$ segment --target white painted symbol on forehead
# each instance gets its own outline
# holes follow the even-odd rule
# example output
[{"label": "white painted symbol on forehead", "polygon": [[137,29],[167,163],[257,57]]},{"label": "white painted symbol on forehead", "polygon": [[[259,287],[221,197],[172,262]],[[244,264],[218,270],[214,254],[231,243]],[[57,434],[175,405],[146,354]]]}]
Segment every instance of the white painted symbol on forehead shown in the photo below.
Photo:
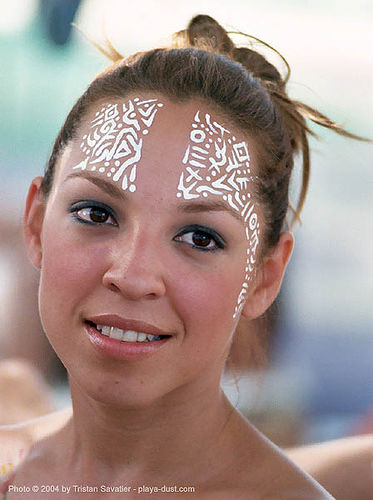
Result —
[{"label": "white painted symbol on forehead", "polygon": [[83,136],[80,148],[86,158],[72,168],[75,169],[97,171],[118,182],[121,178],[121,186],[123,190],[136,191],[135,183],[137,164],[141,158],[142,153],[143,137],[147,135],[157,113],[163,105],[156,99],[140,100],[139,97],[122,104],[107,104],[95,113],[95,117],[90,124],[90,132]]},{"label": "white painted symbol on forehead", "polygon": [[204,114],[197,110],[191,128],[189,140],[182,162],[186,166],[179,179],[177,197],[187,200],[202,197],[206,198],[210,195],[220,196],[236,211],[240,214],[245,224],[245,230],[248,243],[247,255],[244,279],[234,312],[233,318],[237,317],[241,311],[245,301],[248,289],[248,285],[254,270],[256,249],[259,243],[259,236],[260,232],[258,218],[254,204],[248,191],[249,183],[253,182],[254,178],[250,173],[250,158],[246,141],[238,142],[236,137],[228,130],[212,119],[208,113]]}]

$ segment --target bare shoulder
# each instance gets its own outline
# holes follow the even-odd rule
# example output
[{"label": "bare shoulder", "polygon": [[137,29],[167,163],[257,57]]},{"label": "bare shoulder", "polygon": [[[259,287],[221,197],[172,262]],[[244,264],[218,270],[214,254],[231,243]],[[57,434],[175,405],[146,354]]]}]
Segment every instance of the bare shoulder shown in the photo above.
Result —
[{"label": "bare shoulder", "polygon": [[[246,421],[241,423],[241,428],[237,436],[241,436],[237,443],[237,456],[236,467],[239,471],[238,480],[242,494],[242,498],[258,498],[257,493],[260,493],[260,498],[264,500],[333,500],[332,496],[314,479],[294,463],[285,453],[250,424]],[[241,498],[238,494],[236,498]]]},{"label": "bare shoulder", "polygon": [[34,443],[61,429],[67,422],[72,415],[72,410],[70,407],[63,410],[55,412],[20,423],[0,426],[0,483],[5,481],[13,474],[16,469],[28,455]]},{"label": "bare shoulder", "polygon": [[317,481],[300,468],[276,446],[270,442],[266,442],[267,452],[265,457],[264,455],[261,465],[261,477],[263,484],[268,484],[268,493],[263,497],[267,500],[333,500],[333,498]]}]

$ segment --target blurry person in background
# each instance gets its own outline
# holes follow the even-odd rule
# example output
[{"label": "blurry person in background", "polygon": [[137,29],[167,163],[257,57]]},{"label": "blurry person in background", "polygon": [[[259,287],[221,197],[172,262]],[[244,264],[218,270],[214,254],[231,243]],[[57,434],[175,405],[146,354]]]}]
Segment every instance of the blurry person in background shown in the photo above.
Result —
[{"label": "blurry person in background", "polygon": [[291,459],[311,475],[331,493],[337,500],[372,500],[373,496],[373,433],[359,436],[348,437],[331,441],[285,450]]},{"label": "blurry person in background", "polygon": [[52,385],[64,378],[64,370],[43,332],[38,311],[37,300],[38,274],[30,264],[25,251],[21,227],[9,218],[0,218],[0,230],[1,234],[0,247],[1,264],[0,271],[0,383],[0,425],[7,424],[13,424],[48,413],[56,409],[56,404],[52,389]]},{"label": "blurry person in background", "polygon": [[20,225],[14,224],[14,220],[0,216],[0,229],[1,233],[0,248],[1,263],[0,272],[1,277],[0,286],[1,307],[0,312],[0,360],[8,358],[17,358],[24,359],[40,371],[41,375],[46,377],[50,381],[56,377],[56,370],[54,366],[57,358],[43,332],[38,311],[37,298],[37,293],[39,274],[31,265],[27,257],[22,236],[22,229]]},{"label": "blurry person in background", "polygon": [[38,311],[37,300],[38,274],[30,265],[26,255],[20,226],[8,218],[0,217],[0,230],[1,234],[0,247],[1,264],[0,271],[0,382],[0,425],[12,424],[49,413],[56,409],[52,388],[52,383],[59,379],[62,372],[60,363],[43,332]]},{"label": "blurry person in background", "polygon": [[13,424],[41,416],[50,413],[55,410],[54,400],[52,393],[52,387],[46,383],[38,370],[30,363],[24,359],[14,358],[4,360],[0,361],[0,425]]}]

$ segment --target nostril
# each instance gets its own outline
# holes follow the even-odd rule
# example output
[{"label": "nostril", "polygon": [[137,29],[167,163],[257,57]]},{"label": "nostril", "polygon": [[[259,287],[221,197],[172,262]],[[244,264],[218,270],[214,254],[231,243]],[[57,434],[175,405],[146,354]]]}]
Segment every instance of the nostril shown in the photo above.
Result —
[{"label": "nostril", "polygon": [[156,263],[153,258],[149,258],[149,256],[143,255],[145,249],[140,249],[138,254],[130,255],[124,254],[113,254],[109,262],[109,266],[104,273],[101,281],[104,287],[109,290],[120,294],[129,299],[135,300],[144,299],[151,300],[156,299],[164,295],[166,290],[164,278],[164,268],[159,261]]},{"label": "nostril", "polygon": [[121,292],[121,288],[112,281],[114,280],[105,280],[104,278],[103,282],[104,286],[110,290],[116,293]]}]

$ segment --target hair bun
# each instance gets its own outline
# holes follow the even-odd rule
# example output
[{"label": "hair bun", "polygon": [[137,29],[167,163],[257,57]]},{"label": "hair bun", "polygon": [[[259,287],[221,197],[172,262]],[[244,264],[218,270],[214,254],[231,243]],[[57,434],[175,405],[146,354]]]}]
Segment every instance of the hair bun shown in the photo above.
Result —
[{"label": "hair bun", "polygon": [[198,15],[191,20],[186,30],[190,45],[195,47],[220,53],[231,56],[235,47],[232,41],[227,34],[224,28],[211,17],[207,15]]},{"label": "hair bun", "polygon": [[[239,63],[250,73],[255,77],[261,79],[263,83],[273,83],[282,88],[283,81],[280,73],[274,65],[268,62],[266,58],[258,52],[247,47],[242,47],[236,46],[229,36],[226,30],[214,19],[207,15],[198,15],[191,20],[186,30],[186,34],[189,44],[194,47],[222,54]],[[250,39],[253,39],[262,44],[277,52],[277,51],[260,40],[243,33],[238,33]]]}]

